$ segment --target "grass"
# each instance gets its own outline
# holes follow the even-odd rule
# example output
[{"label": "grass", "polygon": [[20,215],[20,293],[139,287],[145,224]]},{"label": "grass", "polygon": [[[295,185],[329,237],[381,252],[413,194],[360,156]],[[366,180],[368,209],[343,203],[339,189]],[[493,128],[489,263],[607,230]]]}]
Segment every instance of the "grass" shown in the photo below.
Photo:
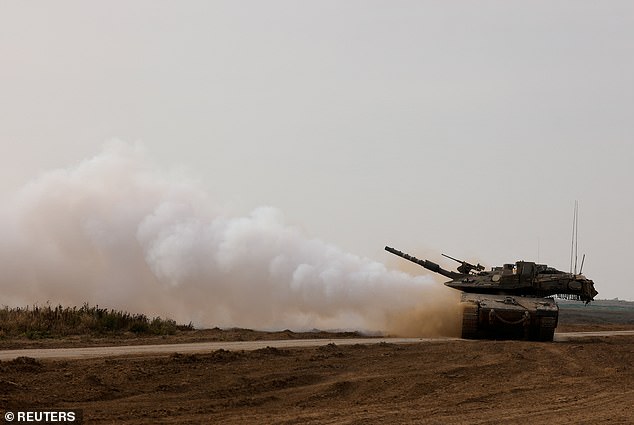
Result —
[{"label": "grass", "polygon": [[35,306],[23,308],[10,308],[6,306],[0,310],[0,338],[8,338],[25,337],[30,339],[55,338],[77,335],[108,336],[130,333],[138,335],[170,335],[179,330],[193,330],[192,324],[184,325],[178,325],[174,320],[157,317],[151,319],[143,314],[132,314],[127,312],[90,306],[86,302],[82,307],[44,306]]}]

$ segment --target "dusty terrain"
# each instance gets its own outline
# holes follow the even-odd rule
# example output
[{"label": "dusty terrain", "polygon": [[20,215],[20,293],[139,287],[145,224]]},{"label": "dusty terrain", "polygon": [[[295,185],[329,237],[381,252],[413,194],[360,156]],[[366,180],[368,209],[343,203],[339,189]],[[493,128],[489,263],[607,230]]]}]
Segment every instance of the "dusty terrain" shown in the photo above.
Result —
[{"label": "dusty terrain", "polygon": [[[253,351],[219,351],[189,355],[175,353],[167,355],[80,360],[39,360],[24,358],[0,362],[0,410],[35,408],[83,408],[85,423],[315,423],[450,423],[634,423],[634,337],[628,336],[545,343],[514,341],[483,341],[443,340],[405,345],[384,344],[347,346],[332,344],[316,348],[286,349],[265,348]],[[596,315],[594,328],[588,310],[566,316],[562,308],[562,330],[634,329],[629,312],[619,319],[604,320]],[[263,339],[269,334],[240,330],[215,331],[215,338],[238,339]]]}]

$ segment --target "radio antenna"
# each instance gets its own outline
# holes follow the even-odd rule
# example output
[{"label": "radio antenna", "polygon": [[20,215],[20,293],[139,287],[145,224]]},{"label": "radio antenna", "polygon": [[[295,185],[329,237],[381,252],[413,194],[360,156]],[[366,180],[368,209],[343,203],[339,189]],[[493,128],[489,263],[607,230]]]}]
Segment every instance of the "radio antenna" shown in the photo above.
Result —
[{"label": "radio antenna", "polygon": [[[570,273],[573,274],[573,269],[575,275],[577,272],[578,246],[578,201],[575,201],[573,213],[573,220],[572,233],[571,248],[570,269]],[[574,270],[573,267],[573,257],[574,259]]]}]

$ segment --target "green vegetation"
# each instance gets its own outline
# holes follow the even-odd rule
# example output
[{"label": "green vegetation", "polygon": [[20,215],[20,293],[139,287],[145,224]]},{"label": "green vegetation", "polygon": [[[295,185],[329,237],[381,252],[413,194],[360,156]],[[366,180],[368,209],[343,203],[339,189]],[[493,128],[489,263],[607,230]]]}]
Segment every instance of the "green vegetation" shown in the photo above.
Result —
[{"label": "green vegetation", "polygon": [[157,317],[150,319],[142,314],[133,314],[126,312],[90,306],[86,303],[81,307],[66,307],[37,306],[22,308],[10,308],[5,306],[0,312],[0,338],[26,337],[30,339],[53,338],[76,335],[109,336],[130,333],[138,335],[170,335],[179,330],[193,330],[192,324],[178,326],[174,320]]}]

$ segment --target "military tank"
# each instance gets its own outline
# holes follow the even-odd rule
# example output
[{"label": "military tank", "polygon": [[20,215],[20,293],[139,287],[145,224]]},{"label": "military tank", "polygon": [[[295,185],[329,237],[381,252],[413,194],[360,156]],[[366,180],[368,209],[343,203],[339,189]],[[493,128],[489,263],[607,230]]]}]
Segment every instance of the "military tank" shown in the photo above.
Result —
[{"label": "military tank", "polygon": [[469,339],[521,339],[541,341],[552,341],[558,321],[559,308],[553,297],[590,302],[598,294],[592,281],[580,273],[567,273],[545,265],[527,261],[519,261],[486,271],[484,266],[478,264],[474,265],[443,254],[442,255],[460,263],[455,272],[444,269],[434,262],[419,259],[390,247],[386,245],[385,250],[450,279],[444,285],[462,291],[461,299],[464,306],[462,322],[462,337]]}]

